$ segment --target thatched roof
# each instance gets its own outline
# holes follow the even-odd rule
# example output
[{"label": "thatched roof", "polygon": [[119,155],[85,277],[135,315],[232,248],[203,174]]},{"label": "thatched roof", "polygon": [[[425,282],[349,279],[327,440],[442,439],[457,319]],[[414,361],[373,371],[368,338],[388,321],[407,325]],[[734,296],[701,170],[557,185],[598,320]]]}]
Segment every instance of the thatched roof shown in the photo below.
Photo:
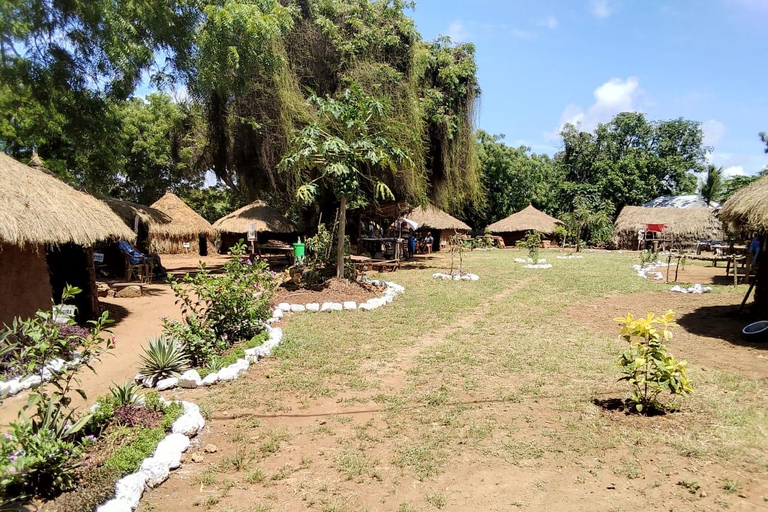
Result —
[{"label": "thatched roof", "polygon": [[16,245],[35,244],[54,244],[73,243],[87,247],[98,241],[111,238],[135,239],[134,234],[104,203],[85,193],[76,190],[50,174],[23,164],[0,152],[0,241]]},{"label": "thatched roof", "polygon": [[134,228],[135,219],[138,215],[140,221],[150,226],[171,223],[171,217],[162,211],[146,206],[128,201],[106,196],[99,195],[97,198],[106,203],[109,208],[122,219],[124,223],[132,229]]},{"label": "thatched roof", "polygon": [[229,214],[214,222],[213,226],[218,232],[239,233],[245,233],[249,231],[251,223],[254,225],[256,232],[287,233],[292,233],[296,231],[295,226],[275,209],[268,205],[264,202],[259,200],[243,207]]},{"label": "thatched roof", "polygon": [[735,192],[725,203],[720,211],[720,217],[722,221],[728,224],[737,231],[747,231],[763,233],[768,232],[768,175]]},{"label": "thatched roof", "polygon": [[491,233],[500,233],[524,231],[536,231],[546,234],[550,234],[554,232],[556,225],[563,224],[563,222],[542,212],[531,205],[487,227]]},{"label": "thatched roof", "polygon": [[409,219],[419,224],[420,227],[437,230],[449,230],[468,231],[472,228],[465,223],[441,210],[431,205],[424,207],[420,206],[415,208],[405,216]]},{"label": "thatched roof", "polygon": [[722,225],[715,215],[713,209],[707,208],[683,208],[661,207],[652,208],[633,206],[625,206],[621,211],[614,225],[613,232],[613,242],[620,246],[636,244],[638,231],[646,228],[648,224],[666,224],[665,232],[671,233],[676,241],[688,241],[722,239]]},{"label": "thatched roof", "polygon": [[191,235],[198,236],[216,236],[212,225],[190,207],[183,202],[180,198],[171,192],[168,192],[149,207],[164,214],[170,218],[170,222],[156,223],[150,223],[150,236],[155,237],[187,237]]}]

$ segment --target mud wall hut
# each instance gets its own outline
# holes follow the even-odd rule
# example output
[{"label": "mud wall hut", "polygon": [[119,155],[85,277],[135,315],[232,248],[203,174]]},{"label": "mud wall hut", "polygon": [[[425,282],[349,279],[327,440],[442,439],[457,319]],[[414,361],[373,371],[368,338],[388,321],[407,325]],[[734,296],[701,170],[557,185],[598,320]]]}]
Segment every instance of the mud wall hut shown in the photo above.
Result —
[{"label": "mud wall hut", "polygon": [[258,242],[263,243],[270,239],[280,240],[285,242],[296,241],[291,235],[297,231],[295,225],[275,209],[263,201],[257,200],[215,221],[213,227],[218,233],[221,239],[221,244],[218,251],[224,253],[241,239],[247,242],[247,235],[252,225],[257,233]]},{"label": "mud wall hut", "polygon": [[425,206],[427,207],[420,206],[415,208],[405,216],[409,219],[419,224],[419,230],[424,234],[431,232],[434,239],[433,251],[438,251],[441,247],[445,247],[449,245],[451,236],[457,233],[465,234],[471,231],[471,227],[465,223],[432,205]]},{"label": "mud wall hut", "polygon": [[161,254],[180,254],[189,253],[207,255],[208,244],[215,239],[215,232],[212,225],[174,194],[168,191],[164,196],[151,205],[150,208],[160,212],[166,216],[168,220],[164,222],[150,221],[148,234],[150,251]]},{"label": "mud wall hut", "polygon": [[504,244],[508,247],[514,246],[518,241],[522,240],[528,231],[535,231],[544,235],[545,239],[550,237],[554,232],[557,225],[562,225],[563,222],[542,212],[531,205],[528,207],[488,226],[488,229],[492,234],[501,236],[504,240]]},{"label": "mud wall hut", "polygon": [[94,318],[98,313],[92,245],[98,241],[114,237],[133,239],[134,235],[104,203],[89,195],[70,187],[44,169],[27,166],[0,152],[0,155],[0,220],[0,323],[10,322],[15,317],[28,317],[38,309],[49,309],[52,299],[58,303],[65,283],[83,289],[74,302],[79,311],[78,320]]},{"label": "mud wall hut", "polygon": [[720,218],[733,232],[740,233],[747,239],[756,236],[761,240],[761,250],[758,257],[757,266],[757,276],[755,288],[755,316],[759,319],[768,319],[768,177],[763,177],[733,194],[724,204],[720,212]]},{"label": "mud wall hut", "polygon": [[614,224],[612,239],[614,246],[619,249],[630,250],[638,249],[638,231],[646,229],[648,224],[662,224],[666,226],[664,233],[672,236],[672,247],[684,249],[696,246],[697,242],[701,240],[716,240],[724,237],[722,224],[711,208],[640,207],[636,206],[625,206],[621,211]]}]

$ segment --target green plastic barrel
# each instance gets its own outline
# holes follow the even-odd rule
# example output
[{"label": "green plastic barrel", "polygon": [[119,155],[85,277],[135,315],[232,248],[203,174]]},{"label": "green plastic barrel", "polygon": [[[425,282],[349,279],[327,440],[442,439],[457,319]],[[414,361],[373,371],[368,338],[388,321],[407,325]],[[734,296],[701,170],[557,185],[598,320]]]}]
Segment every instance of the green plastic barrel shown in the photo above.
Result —
[{"label": "green plastic barrel", "polygon": [[303,258],[305,255],[305,244],[303,243],[293,243],[294,253],[295,258],[298,259]]}]

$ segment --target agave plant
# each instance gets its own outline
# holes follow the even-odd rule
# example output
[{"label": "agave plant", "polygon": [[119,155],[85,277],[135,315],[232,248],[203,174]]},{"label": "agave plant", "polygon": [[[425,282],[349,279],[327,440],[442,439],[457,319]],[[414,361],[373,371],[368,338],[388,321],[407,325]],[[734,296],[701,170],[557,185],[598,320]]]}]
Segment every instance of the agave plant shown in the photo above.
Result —
[{"label": "agave plant", "polygon": [[129,381],[121,385],[113,383],[115,385],[109,388],[112,395],[117,401],[117,406],[130,405],[135,404],[139,397],[138,392],[140,387]]},{"label": "agave plant", "polygon": [[143,375],[150,378],[153,384],[162,379],[179,376],[181,372],[189,366],[189,359],[184,350],[183,346],[177,343],[172,337],[161,336],[150,339],[148,347],[144,348],[145,354],[141,355],[142,366],[139,372]]}]

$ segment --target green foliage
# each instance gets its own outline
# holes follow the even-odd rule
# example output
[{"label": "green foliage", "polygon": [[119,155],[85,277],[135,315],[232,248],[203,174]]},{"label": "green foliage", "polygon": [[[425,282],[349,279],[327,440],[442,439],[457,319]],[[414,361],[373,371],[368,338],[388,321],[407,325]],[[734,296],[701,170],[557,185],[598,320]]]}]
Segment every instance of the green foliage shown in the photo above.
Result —
[{"label": "green foliage", "polygon": [[217,337],[216,333],[205,320],[198,317],[195,312],[191,312],[182,322],[170,321],[166,318],[163,319],[163,334],[182,344],[192,366],[198,366],[207,364],[218,354],[229,346],[225,340]]},{"label": "green foliage", "polygon": [[704,180],[700,186],[700,194],[706,201],[708,205],[713,201],[719,201],[721,198],[724,191],[723,169],[710,164],[706,169],[706,175]]},{"label": "green foliage", "polygon": [[606,242],[610,239],[613,222],[614,205],[609,201],[591,201],[585,196],[579,195],[574,198],[571,212],[562,216],[571,237],[575,239],[578,252],[581,247],[582,236],[588,232],[590,243]]},{"label": "green foliage", "polygon": [[759,176],[734,176],[724,182],[721,198],[724,202],[733,195],[737,191],[747,186],[761,177]]},{"label": "green foliage", "polygon": [[629,404],[635,411],[646,414],[665,411],[669,408],[658,400],[658,395],[667,390],[675,397],[689,395],[693,390],[686,374],[686,362],[676,360],[668,352],[664,343],[673,337],[669,328],[675,326],[673,311],[668,311],[659,318],[650,312],[646,318],[635,319],[632,315],[614,320],[622,324],[620,336],[629,343],[629,349],[622,354],[619,364],[624,375],[621,380],[627,381],[633,389],[627,400]]},{"label": "green foliage", "polygon": [[[158,444],[165,436],[167,431],[162,427],[155,427],[151,428],[138,428],[131,432],[131,442],[119,448],[109,456],[104,465],[107,469],[115,470],[122,475],[130,474],[138,469],[142,461],[153,453]],[[126,433],[131,430],[126,429]]]},{"label": "green foliage", "polygon": [[151,378],[153,385],[160,380],[172,377],[178,377],[183,371],[189,367],[189,359],[182,345],[173,338],[163,335],[149,340],[149,345],[144,348],[144,354],[139,355],[141,362],[140,373],[145,376]]},{"label": "green foliage", "polygon": [[139,397],[138,392],[140,387],[132,382],[128,381],[120,385],[116,384],[110,387],[110,393],[118,406],[129,405],[135,404]]},{"label": "green foliage", "polygon": [[207,188],[190,190],[184,192],[181,197],[189,206],[209,222],[212,223],[237,209],[241,205],[236,194],[231,190],[220,185]]},{"label": "green foliage", "polygon": [[536,231],[529,231],[522,240],[517,243],[517,245],[528,250],[528,257],[532,260],[534,264],[538,261],[539,250],[542,240],[542,234]]},{"label": "green foliage", "polygon": [[245,350],[262,345],[267,338],[266,332],[262,332],[254,336],[252,339],[239,344],[233,347],[221,356],[215,358],[215,368],[211,369],[207,368],[200,368],[198,373],[203,377],[221,368],[234,364],[237,360],[245,357]]},{"label": "green foliage", "polygon": [[121,476],[117,470],[102,467],[79,470],[77,486],[71,491],[63,494],[54,500],[54,509],[58,512],[90,512],[113,497],[115,493],[115,483]]},{"label": "green foliage", "polygon": [[[269,302],[276,285],[274,277],[263,260],[251,261],[247,256],[245,245],[239,242],[230,249],[231,259],[223,266],[223,275],[212,275],[202,262],[196,273],[186,275],[179,280],[168,279],[181,307],[185,322],[190,328],[186,331],[190,336],[179,341],[200,343],[194,347],[190,346],[198,362],[203,362],[212,352],[220,349],[219,342],[209,336],[208,329],[228,346],[242,340],[250,339],[262,330],[262,322],[269,318],[271,312]],[[211,342],[210,350],[201,345]]]},{"label": "green foliage", "polygon": [[56,430],[45,428],[37,428],[30,422],[11,423],[11,431],[0,438],[0,493],[4,496],[24,496],[29,495],[52,496],[69,489],[74,485],[76,464],[81,452],[80,445],[62,436]]}]

